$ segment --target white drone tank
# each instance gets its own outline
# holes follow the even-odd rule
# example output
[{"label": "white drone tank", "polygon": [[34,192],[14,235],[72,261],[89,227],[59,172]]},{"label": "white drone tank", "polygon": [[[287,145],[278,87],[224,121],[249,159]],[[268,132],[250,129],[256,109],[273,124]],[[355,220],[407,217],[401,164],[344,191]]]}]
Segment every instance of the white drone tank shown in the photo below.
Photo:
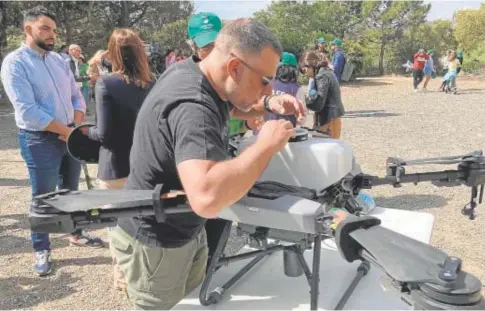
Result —
[{"label": "white drone tank", "polygon": [[[290,142],[279,152],[274,156],[258,181],[274,181],[289,185],[300,186],[310,188],[319,191],[325,189],[343,178],[352,171],[354,163],[352,150],[350,146],[343,141],[329,138],[312,137],[311,133],[304,129],[297,128],[297,141]],[[247,147],[255,143],[257,137],[253,136],[241,140],[239,144],[239,153],[243,152]]]}]

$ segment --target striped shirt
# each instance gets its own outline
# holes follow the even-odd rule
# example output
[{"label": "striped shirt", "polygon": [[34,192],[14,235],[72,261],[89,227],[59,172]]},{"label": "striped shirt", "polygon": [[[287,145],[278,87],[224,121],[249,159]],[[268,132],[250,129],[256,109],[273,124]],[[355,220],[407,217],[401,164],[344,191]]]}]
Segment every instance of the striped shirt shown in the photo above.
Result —
[{"label": "striped shirt", "polygon": [[51,122],[55,120],[65,125],[73,123],[75,110],[85,112],[86,106],[83,96],[66,61],[58,54],[54,52],[48,52],[43,56],[23,43],[21,47],[6,56],[1,66],[1,80],[6,93],[15,109],[15,118],[17,126],[22,129],[34,131],[42,131]]}]

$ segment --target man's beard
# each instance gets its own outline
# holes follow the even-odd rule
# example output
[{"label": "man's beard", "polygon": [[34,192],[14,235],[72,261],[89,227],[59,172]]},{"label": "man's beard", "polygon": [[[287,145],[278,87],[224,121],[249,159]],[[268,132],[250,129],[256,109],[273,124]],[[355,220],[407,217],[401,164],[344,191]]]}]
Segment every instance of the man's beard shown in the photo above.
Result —
[{"label": "man's beard", "polygon": [[46,51],[51,51],[54,49],[54,45],[56,44],[48,44],[43,41],[39,39],[34,39],[34,43],[40,48]]}]

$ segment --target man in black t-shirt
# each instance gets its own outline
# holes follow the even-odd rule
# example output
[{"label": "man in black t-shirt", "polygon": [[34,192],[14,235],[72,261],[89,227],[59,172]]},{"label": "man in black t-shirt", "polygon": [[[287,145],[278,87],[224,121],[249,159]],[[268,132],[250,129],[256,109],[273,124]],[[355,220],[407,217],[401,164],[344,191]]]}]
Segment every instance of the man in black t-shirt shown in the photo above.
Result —
[{"label": "man in black t-shirt", "polygon": [[170,309],[203,281],[207,259],[207,246],[204,225],[206,218],[215,218],[221,210],[242,198],[249,190],[268,164],[273,155],[283,148],[295,131],[290,121],[278,120],[266,122],[260,132],[256,143],[233,160],[228,157],[229,114],[242,119],[246,119],[264,115],[268,111],[284,114],[295,114],[301,122],[305,115],[303,105],[290,95],[271,96],[271,81],[275,74],[282,50],[279,42],[265,26],[252,19],[239,19],[224,27],[217,38],[212,52],[202,62],[192,58],[173,65],[162,75],[145,100],[138,115],[130,158],[131,171],[125,187],[129,189],[154,189],[156,185],[162,183],[172,190],[184,191],[194,213],[169,215],[164,223],[157,223],[153,217],[120,219],[116,228],[109,233],[118,263],[125,275],[128,286],[128,296],[137,309]]}]

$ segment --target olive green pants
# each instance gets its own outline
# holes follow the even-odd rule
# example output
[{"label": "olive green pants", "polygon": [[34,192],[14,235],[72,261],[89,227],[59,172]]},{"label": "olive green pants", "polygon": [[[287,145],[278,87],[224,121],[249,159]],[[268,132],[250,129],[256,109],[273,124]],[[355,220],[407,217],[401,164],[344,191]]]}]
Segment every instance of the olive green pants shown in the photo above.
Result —
[{"label": "olive green pants", "polygon": [[117,262],[124,275],[127,282],[127,294],[136,309],[152,310],[169,309],[173,307],[189,293],[201,284],[205,276],[208,255],[206,235],[205,229],[194,239],[182,247],[176,248],[149,247],[134,239],[121,228],[117,227],[109,232],[111,246]]}]

